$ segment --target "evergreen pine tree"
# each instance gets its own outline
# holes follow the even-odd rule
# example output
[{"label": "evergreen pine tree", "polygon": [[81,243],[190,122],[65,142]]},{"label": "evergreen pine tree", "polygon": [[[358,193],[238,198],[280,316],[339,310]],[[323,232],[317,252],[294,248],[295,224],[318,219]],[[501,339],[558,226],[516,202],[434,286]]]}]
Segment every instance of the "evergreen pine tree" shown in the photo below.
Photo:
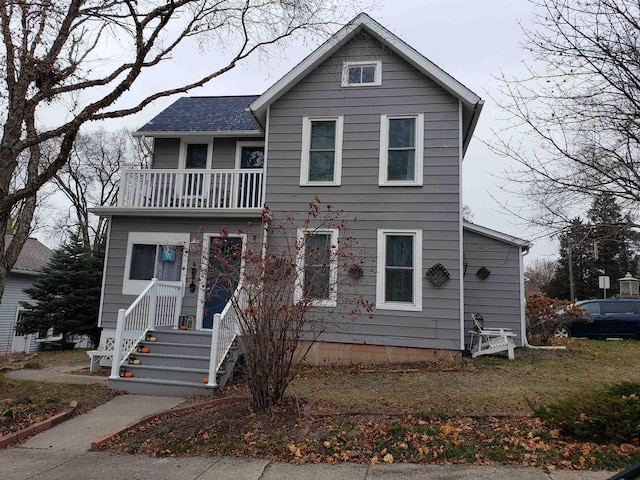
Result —
[{"label": "evergreen pine tree", "polygon": [[635,260],[635,247],[638,241],[638,234],[632,230],[630,219],[623,216],[614,196],[610,194],[603,194],[594,198],[592,206],[588,213],[589,218],[593,226],[591,236],[594,247],[595,265],[599,275],[607,275],[611,279],[611,295],[619,293],[619,285],[616,280],[629,273],[636,278],[638,271],[638,266]]},{"label": "evergreen pine tree", "polygon": [[83,245],[80,235],[76,232],[71,234],[68,242],[53,253],[51,260],[33,286],[24,290],[34,301],[21,303],[25,310],[17,327],[18,332],[23,334],[43,331],[53,327],[54,335],[63,335],[63,347],[72,344],[74,335],[88,335],[94,345],[98,342],[100,333],[97,325],[101,287],[104,248],[97,246],[93,250]]},{"label": "evergreen pine tree", "polygon": [[565,232],[560,235],[560,257],[555,276],[544,291],[548,297],[571,300],[569,274],[569,242],[571,242],[571,257],[575,299],[584,299],[593,298],[597,291],[597,275],[594,286],[592,280],[596,271],[591,247],[590,234],[590,226],[586,224],[579,218],[575,218]]}]

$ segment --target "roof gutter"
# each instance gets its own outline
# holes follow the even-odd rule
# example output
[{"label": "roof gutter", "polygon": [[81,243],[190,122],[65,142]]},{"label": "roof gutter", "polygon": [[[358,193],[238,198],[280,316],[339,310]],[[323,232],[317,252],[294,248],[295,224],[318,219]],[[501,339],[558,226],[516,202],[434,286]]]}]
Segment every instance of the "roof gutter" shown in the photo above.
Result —
[{"label": "roof gutter", "polygon": [[472,109],[471,116],[469,123],[465,131],[465,134],[463,140],[463,155],[465,154],[468,146],[472,138],[475,128],[477,124],[484,104],[484,100],[480,100],[476,102]]},{"label": "roof gutter", "polygon": [[265,122],[262,122],[261,120],[251,107],[246,107],[245,110],[261,128],[263,132],[267,129],[266,128]]}]

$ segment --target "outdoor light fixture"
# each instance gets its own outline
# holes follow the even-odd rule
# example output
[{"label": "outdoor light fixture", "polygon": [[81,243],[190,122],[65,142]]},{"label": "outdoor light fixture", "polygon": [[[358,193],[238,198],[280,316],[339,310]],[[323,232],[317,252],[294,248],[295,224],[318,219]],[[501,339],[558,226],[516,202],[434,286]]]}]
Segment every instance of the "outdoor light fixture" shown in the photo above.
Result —
[{"label": "outdoor light fixture", "polygon": [[193,264],[191,268],[191,282],[189,286],[189,292],[194,293],[196,289],[195,278],[197,271],[195,262],[193,262]]}]

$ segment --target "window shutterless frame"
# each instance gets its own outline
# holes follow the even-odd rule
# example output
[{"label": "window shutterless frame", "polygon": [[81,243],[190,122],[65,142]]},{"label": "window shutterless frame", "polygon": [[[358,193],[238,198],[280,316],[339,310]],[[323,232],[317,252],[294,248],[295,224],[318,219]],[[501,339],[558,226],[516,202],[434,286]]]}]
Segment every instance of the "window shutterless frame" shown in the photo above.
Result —
[{"label": "window shutterless frame", "polygon": [[[297,251],[296,266],[296,279],[294,289],[294,300],[299,303],[305,296],[305,294],[309,295],[310,286],[305,283],[314,280],[307,277],[308,274],[324,276],[323,270],[328,268],[327,277],[320,280],[328,282],[327,291],[326,295],[322,298],[311,298],[312,305],[320,307],[335,307],[337,304],[337,288],[338,266],[337,254],[338,244],[338,229],[314,229],[308,230],[298,229],[297,235],[299,244],[302,247]],[[317,255],[312,255],[311,258],[306,249],[317,246],[307,239],[316,235],[324,237],[328,235],[328,242],[326,254],[327,255],[328,265],[320,265],[320,259],[324,256],[325,252],[319,251]],[[311,289],[315,288],[311,285]],[[309,266],[307,262],[311,263]]]},{"label": "window shutterless frame", "polygon": [[172,282],[177,285],[185,283],[189,249],[190,233],[151,232],[130,232],[128,236],[125,264],[123,275],[122,295],[139,295],[149,283],[150,279],[131,278],[131,270],[134,259],[134,251],[138,245],[143,247],[138,249],[141,253],[145,251],[145,246],[149,247],[149,256],[152,249],[155,252],[153,262],[154,275],[157,260],[163,262],[164,247],[182,247],[182,253],[178,250],[174,250],[175,257],[172,261],[170,256],[165,256],[167,262],[177,262],[176,268],[180,267],[180,279]]},{"label": "window shutterless frame", "polygon": [[378,229],[377,234],[377,255],[376,308],[384,310],[415,311],[422,311],[422,230],[394,230]]},{"label": "window shutterless frame", "polygon": [[409,114],[407,115],[381,115],[380,126],[379,182],[379,186],[423,186],[424,138],[424,114]]},{"label": "window shutterless frame", "polygon": [[378,86],[382,85],[382,62],[378,60],[372,61],[348,61],[343,63],[342,78],[341,87],[361,87]]},{"label": "window shutterless frame", "polygon": [[325,186],[337,186],[341,185],[342,151],[344,116],[334,117],[303,117],[300,180],[300,186],[316,185]]}]

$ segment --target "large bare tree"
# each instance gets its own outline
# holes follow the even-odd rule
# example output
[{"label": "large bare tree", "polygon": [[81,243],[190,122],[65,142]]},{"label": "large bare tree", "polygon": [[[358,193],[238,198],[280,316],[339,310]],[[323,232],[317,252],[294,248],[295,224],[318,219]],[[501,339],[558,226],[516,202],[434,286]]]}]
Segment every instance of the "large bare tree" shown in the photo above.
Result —
[{"label": "large bare tree", "polygon": [[510,114],[509,127],[498,132],[492,145],[495,150],[517,161],[518,166],[506,174],[511,187],[525,198],[524,207],[516,213],[528,220],[546,227],[565,225],[578,214],[585,211],[594,196],[610,192],[617,198],[628,213],[636,213],[640,198],[640,121],[640,57],[638,47],[640,35],[640,3],[636,0],[529,0],[534,9],[533,23],[523,26],[524,36],[523,48],[533,57],[526,74],[518,78],[502,77],[502,92],[498,102]]},{"label": "large bare tree", "polygon": [[82,244],[88,249],[99,248],[100,243],[105,239],[107,223],[105,217],[98,217],[88,211],[93,206],[114,206],[117,202],[121,169],[145,166],[150,147],[143,138],[134,139],[128,130],[109,131],[101,129],[90,132],[78,134],[66,164],[52,178],[52,187],[63,193],[69,203],[69,208],[56,218],[54,230],[65,237],[71,231],[78,232]]},{"label": "large bare tree", "polygon": [[[251,55],[297,34],[325,34],[344,13],[328,0],[273,1],[269,0],[32,0],[0,0],[0,113],[3,125],[0,143],[0,298],[3,292],[7,272],[12,268],[27,237],[35,209],[37,193],[66,163],[80,128],[87,122],[121,117],[138,112],[154,100],[198,87],[223,74]],[[185,46],[206,51],[213,70],[200,78],[191,78],[184,84],[164,90],[153,91],[155,83],[147,85],[143,98],[133,98],[130,91],[134,85],[144,80],[144,74],[164,62],[178,57]],[[12,180],[19,168],[19,159],[25,159],[26,182],[18,188],[12,188]],[[47,162],[42,161],[42,145],[53,139],[57,139],[57,149]],[[8,245],[3,239],[13,211],[17,213],[14,235]],[[55,115],[45,115],[53,110]]]}]

